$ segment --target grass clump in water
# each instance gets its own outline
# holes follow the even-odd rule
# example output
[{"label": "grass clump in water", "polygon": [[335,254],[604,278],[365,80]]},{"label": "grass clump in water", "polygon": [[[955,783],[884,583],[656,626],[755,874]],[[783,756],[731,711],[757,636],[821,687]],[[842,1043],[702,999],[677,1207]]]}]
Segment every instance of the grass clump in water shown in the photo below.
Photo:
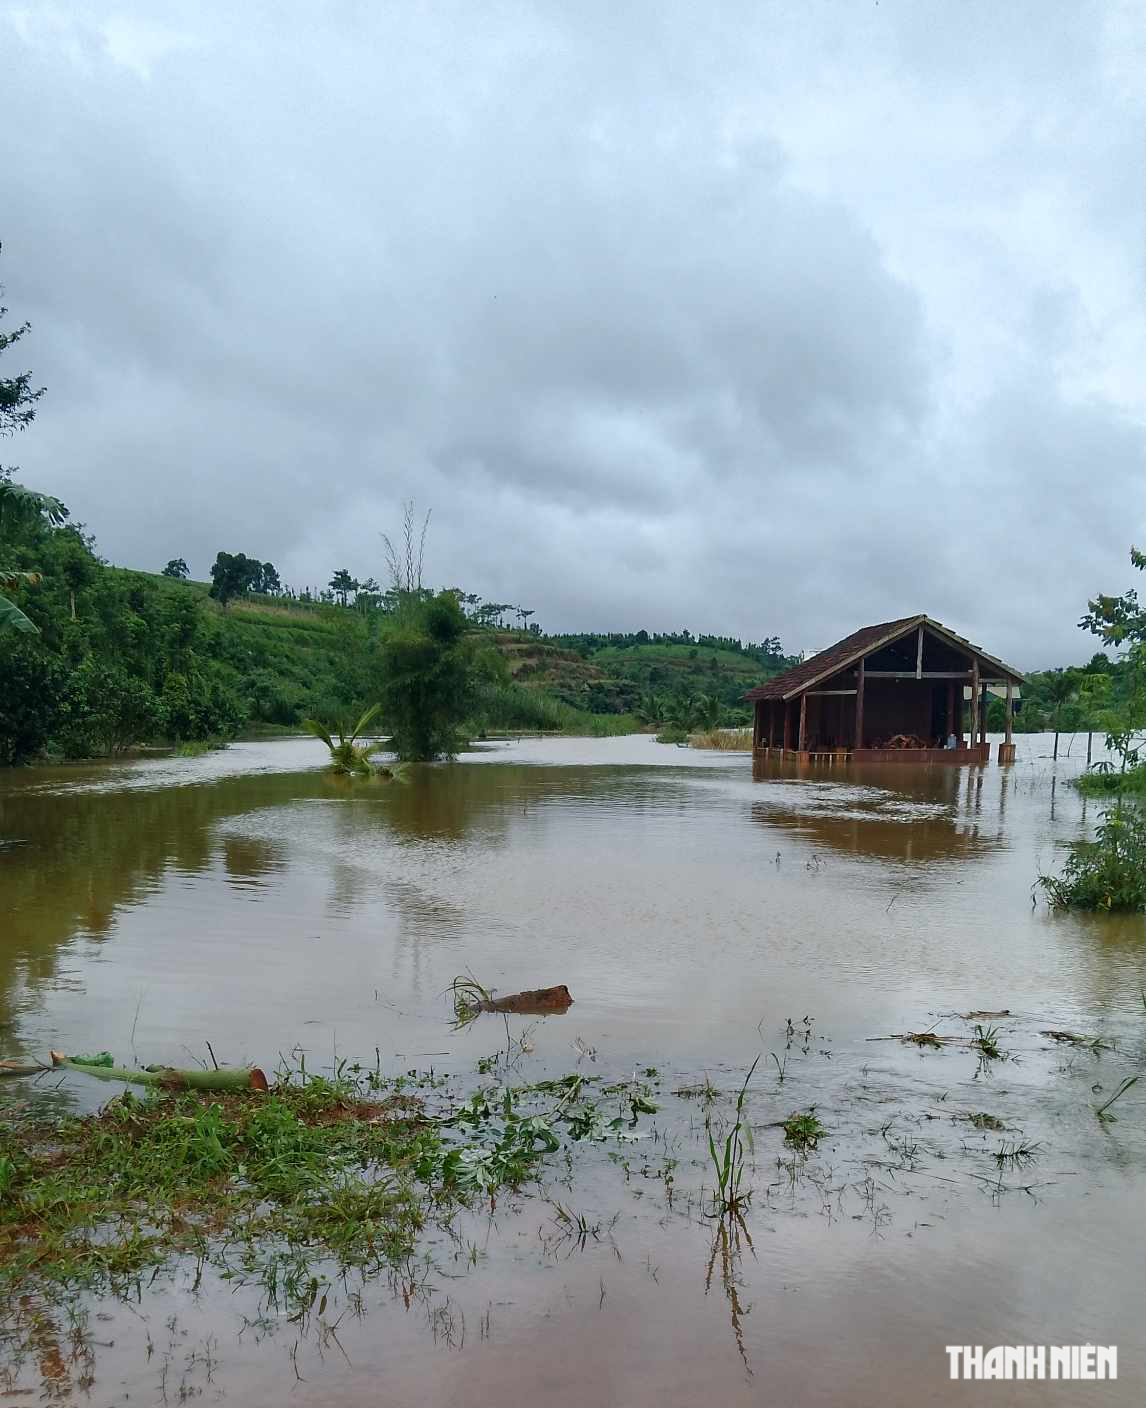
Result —
[{"label": "grass clump in water", "polygon": [[734,1123],[719,1149],[713,1135],[711,1114],[706,1115],[705,1126],[710,1156],[714,1171],[713,1216],[739,1218],[752,1193],[742,1188],[746,1165],[745,1147],[751,1152],[751,1130],[742,1117],[748,1085],[759,1061],[759,1055],[750,1067],[737,1097]]},{"label": "grass clump in water", "polygon": [[810,1111],[794,1113],[783,1122],[784,1142],[804,1153],[816,1147],[827,1131],[816,1115],[813,1107]]},{"label": "grass clump in water", "polygon": [[325,1079],[287,1072],[270,1093],[124,1093],[91,1118],[0,1125],[0,1301],[32,1292],[129,1291],[141,1272],[193,1256],[232,1280],[259,1282],[270,1300],[296,1311],[317,1278],[392,1269],[411,1256],[426,1221],[447,1222],[454,1210],[535,1176],[539,1160],[559,1143],[545,1118],[521,1110],[512,1091],[495,1107],[487,1100],[432,1119],[406,1080],[386,1082],[376,1072]]},{"label": "grass clump in water", "polygon": [[753,729],[749,727],[735,729],[716,729],[686,736],[691,748],[723,751],[751,751],[753,744]]}]

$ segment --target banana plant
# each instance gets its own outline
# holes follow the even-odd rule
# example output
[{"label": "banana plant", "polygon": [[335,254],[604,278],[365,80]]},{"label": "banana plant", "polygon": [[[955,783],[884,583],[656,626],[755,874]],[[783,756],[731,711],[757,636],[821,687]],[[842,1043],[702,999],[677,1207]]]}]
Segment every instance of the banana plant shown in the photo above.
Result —
[{"label": "banana plant", "polygon": [[[68,511],[61,501],[51,496],[29,489],[6,478],[0,478],[0,553],[5,540],[19,528],[25,528],[37,519],[44,519],[53,527],[60,527],[68,517]],[[22,585],[35,585],[42,579],[39,573],[21,570],[0,556],[0,631],[14,630],[29,634],[38,634],[38,628],[24,612],[2,592],[12,590]]]},{"label": "banana plant", "polygon": [[722,706],[719,698],[715,693],[710,695],[698,694],[693,702],[693,710],[699,722],[706,731],[713,731],[718,727]]}]

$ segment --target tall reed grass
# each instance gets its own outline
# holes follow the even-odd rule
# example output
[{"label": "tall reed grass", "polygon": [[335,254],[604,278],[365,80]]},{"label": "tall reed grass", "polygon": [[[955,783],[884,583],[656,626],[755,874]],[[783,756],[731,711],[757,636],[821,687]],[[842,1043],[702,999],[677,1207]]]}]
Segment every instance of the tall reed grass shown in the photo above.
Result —
[{"label": "tall reed grass", "polygon": [[753,731],[751,727],[734,729],[719,729],[688,735],[689,747],[724,751],[751,751],[753,742]]}]

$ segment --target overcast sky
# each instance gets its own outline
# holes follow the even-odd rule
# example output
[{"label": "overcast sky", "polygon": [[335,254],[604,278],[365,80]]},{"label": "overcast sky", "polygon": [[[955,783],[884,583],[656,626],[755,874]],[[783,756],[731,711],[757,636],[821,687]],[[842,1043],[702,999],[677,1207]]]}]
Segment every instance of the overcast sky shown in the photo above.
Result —
[{"label": "overcast sky", "polygon": [[153,570],[179,555],[204,577],[219,548],[273,560],[287,582],[324,584],[334,568],[383,577],[380,531],[397,527],[404,497],[432,510],[427,577],[534,609],[544,629],[709,629],[814,650],[860,625],[924,610],[1024,669],[1088,658],[1095,643],[1075,628],[1089,595],[1132,585],[1129,543],[1146,539],[1146,2],[942,0],[497,3],[354,2],[0,3],[0,271],[13,317],[34,323],[19,352],[48,390],[33,429],[0,450],[29,483],[60,493],[112,561]]}]

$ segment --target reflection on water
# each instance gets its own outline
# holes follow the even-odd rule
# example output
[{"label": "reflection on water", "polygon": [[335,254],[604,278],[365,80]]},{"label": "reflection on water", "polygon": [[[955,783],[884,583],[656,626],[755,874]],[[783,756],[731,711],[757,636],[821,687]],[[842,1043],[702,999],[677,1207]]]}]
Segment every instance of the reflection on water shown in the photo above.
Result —
[{"label": "reflection on water", "polygon": [[[1022,737],[1015,767],[817,771],[664,747],[645,738],[526,741],[488,746],[455,764],[414,768],[403,785],[334,778],[313,740],[241,745],[201,758],[0,773],[0,1056],[94,1047],[182,1065],[209,1040],[222,1060],[273,1062],[299,1044],[318,1062],[379,1052],[392,1071],[429,1052],[435,1065],[469,1072],[506,1037],[496,1017],[450,1032],[445,988],[464,971],[505,992],[566,982],[576,1005],[530,1030],[530,1077],[573,1069],[590,1049],[602,1073],[657,1067],[675,1085],[729,1087],[759,1054],[757,1195],[740,1239],[703,1224],[692,1201],[704,1176],[703,1111],[692,1105],[651,1144],[560,1191],[614,1231],[619,1261],[604,1239],[582,1238],[577,1256],[541,1272],[524,1247],[537,1239],[537,1206],[526,1199],[472,1229],[479,1270],[449,1293],[449,1337],[436,1294],[428,1319],[461,1348],[443,1357],[400,1305],[386,1321],[385,1384],[397,1401],[446,1402],[535,1393],[550,1402],[760,1402],[761,1384],[795,1402],[838,1402],[870,1345],[902,1325],[902,1381],[867,1377],[856,1401],[946,1402],[944,1343],[1108,1341],[1135,1333],[1123,1312],[1146,1288],[1120,1230],[1140,1212],[1146,1100],[1128,1093],[1119,1124],[1094,1133],[1091,1090],[1146,1059],[1146,927],[1142,919],[1054,915],[1032,901],[1031,884],[1094,819],[1067,780],[1081,760],[1049,761],[1049,740]],[[365,1321],[347,1363],[311,1363],[309,1387],[242,1341],[225,1341],[240,1401],[378,1402],[382,1366],[374,1329]],[[956,1118],[986,1107],[1051,1150],[1037,1193],[990,1197],[951,1164],[973,1144],[990,1166],[992,1144]],[[929,1026],[965,1033],[952,1013],[1008,1008],[1008,1059],[992,1064],[868,1039]],[[789,1169],[769,1122],[814,1103],[835,1135],[819,1161]],[[1104,1035],[1114,1052],[1057,1051],[1037,1035],[1046,1026]],[[807,1045],[785,1051],[785,1021],[808,1015]],[[145,1402],[155,1383],[123,1361],[120,1378]],[[1047,1206],[1073,1269],[1060,1286]],[[227,1336],[224,1323],[179,1301],[204,1334]],[[76,1082],[63,1093],[81,1104],[107,1097]]]}]

